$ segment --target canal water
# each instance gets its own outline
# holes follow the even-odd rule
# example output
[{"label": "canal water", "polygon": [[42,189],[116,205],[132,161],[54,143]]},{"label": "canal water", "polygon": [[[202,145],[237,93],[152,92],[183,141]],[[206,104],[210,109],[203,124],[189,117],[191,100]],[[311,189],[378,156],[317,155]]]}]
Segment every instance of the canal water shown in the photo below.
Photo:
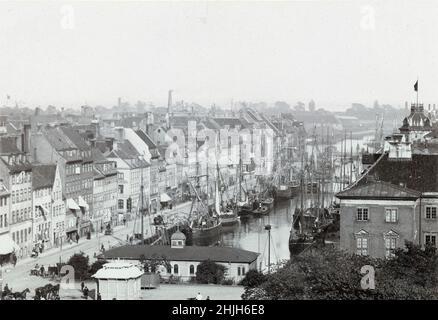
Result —
[{"label": "canal water", "polygon": [[[289,260],[290,256],[289,251],[289,237],[293,218],[292,216],[296,208],[301,206],[300,196],[287,201],[276,202],[275,206],[268,216],[256,217],[241,221],[234,226],[227,227],[223,227],[222,231],[222,246],[233,247],[260,253],[259,260],[261,270],[268,266],[268,231],[264,229],[266,225],[271,225],[271,241],[270,260],[272,265],[283,260]],[[325,194],[326,203],[330,202],[334,199],[332,193]],[[307,196],[304,206],[309,207],[311,203],[310,195]]]},{"label": "canal water", "polygon": [[289,259],[289,252],[288,243],[290,231],[292,223],[292,216],[297,204],[300,205],[297,198],[291,200],[277,203],[274,208],[268,216],[263,216],[258,218],[252,217],[246,220],[241,221],[234,226],[227,227],[223,227],[222,242],[223,246],[228,246],[261,253],[260,254],[259,260],[262,264],[262,269],[266,268],[268,259],[268,231],[264,229],[267,224],[271,225],[271,263],[279,262],[282,260]]}]

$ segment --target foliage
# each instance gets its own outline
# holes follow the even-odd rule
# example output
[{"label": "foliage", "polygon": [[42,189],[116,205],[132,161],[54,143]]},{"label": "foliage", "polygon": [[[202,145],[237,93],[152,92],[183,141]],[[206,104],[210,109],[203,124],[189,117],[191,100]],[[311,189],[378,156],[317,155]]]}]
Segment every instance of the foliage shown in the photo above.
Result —
[{"label": "foliage", "polygon": [[[393,259],[375,259],[351,254],[332,248],[325,248],[321,250],[306,253],[296,256],[274,273],[267,275],[265,281],[254,287],[246,286],[242,298],[247,300],[256,299],[352,299],[437,299],[436,283],[437,273],[437,255],[434,249],[427,247],[423,249],[408,242],[405,249],[395,250]],[[375,271],[375,289],[362,290],[361,281],[363,276],[360,272],[364,265],[373,266]]]},{"label": "foliage", "polygon": [[198,283],[207,284],[211,283],[216,284],[220,284],[224,279],[224,275],[226,270],[225,266],[218,264],[210,260],[205,260],[200,263],[197,268],[196,275],[196,280]]},{"label": "foliage", "polygon": [[223,281],[222,279],[221,285],[233,285],[234,283],[235,282],[231,279],[224,279]]},{"label": "foliage", "polygon": [[264,282],[266,281],[266,277],[263,273],[258,271],[259,270],[252,269],[247,272],[244,278],[238,284],[248,288],[253,288],[259,286]]},{"label": "foliage", "polygon": [[140,257],[140,262],[144,267],[145,272],[150,272],[155,273],[158,269],[159,266],[163,266],[167,268],[170,268],[171,266],[169,262],[165,256],[164,255],[160,256],[156,254],[152,254],[151,259],[146,259],[145,255],[142,254]]},{"label": "foliage", "polygon": [[88,275],[88,272],[90,268],[89,263],[89,257],[87,256],[82,252],[78,253],[77,253],[70,257],[67,264],[72,266],[74,269],[75,273],[75,277],[76,279],[81,281],[87,279]]},{"label": "foliage", "polygon": [[90,267],[89,274],[90,276],[95,274],[98,270],[102,268],[104,264],[108,263],[108,261],[103,259],[97,259]]}]

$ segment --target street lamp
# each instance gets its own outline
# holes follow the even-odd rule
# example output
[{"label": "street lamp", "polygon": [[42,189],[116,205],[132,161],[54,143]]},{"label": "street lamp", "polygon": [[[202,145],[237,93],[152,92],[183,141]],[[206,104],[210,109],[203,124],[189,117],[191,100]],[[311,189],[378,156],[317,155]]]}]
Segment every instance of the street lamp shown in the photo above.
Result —
[{"label": "street lamp", "polygon": [[270,226],[269,224],[265,226],[265,230],[269,231],[268,232],[268,274],[270,274],[270,241],[271,235],[270,237],[271,228],[271,224]]}]

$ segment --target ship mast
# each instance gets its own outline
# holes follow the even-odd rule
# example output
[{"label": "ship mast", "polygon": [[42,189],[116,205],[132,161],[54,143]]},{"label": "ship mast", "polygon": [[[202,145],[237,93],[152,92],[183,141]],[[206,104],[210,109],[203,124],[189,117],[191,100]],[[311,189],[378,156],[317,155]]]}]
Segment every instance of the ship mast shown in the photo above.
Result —
[{"label": "ship mast", "polygon": [[352,176],[353,170],[353,154],[352,137],[352,131],[350,131],[350,172],[349,183],[350,185],[353,181],[352,182],[353,174]]}]

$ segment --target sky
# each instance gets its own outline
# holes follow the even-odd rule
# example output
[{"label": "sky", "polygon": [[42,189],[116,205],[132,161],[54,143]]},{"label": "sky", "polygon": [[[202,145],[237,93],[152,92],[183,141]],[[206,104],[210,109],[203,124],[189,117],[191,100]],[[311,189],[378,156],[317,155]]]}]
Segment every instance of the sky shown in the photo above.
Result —
[{"label": "sky", "polygon": [[405,101],[414,102],[416,98],[413,85],[419,78],[419,99],[426,104],[438,102],[438,43],[438,1],[404,0],[386,1],[223,1],[173,1],[138,1],[0,2],[0,104],[6,103],[7,95],[21,105],[31,107],[52,105],[79,108],[82,104],[112,106],[117,104],[117,98],[134,103],[139,100],[165,105],[169,88],[173,90],[174,99],[208,105],[214,104],[229,107],[232,101],[285,101],[293,105],[298,101],[308,102],[313,99],[317,106],[332,110],[341,110],[355,102],[371,105],[375,101],[401,106]]}]

